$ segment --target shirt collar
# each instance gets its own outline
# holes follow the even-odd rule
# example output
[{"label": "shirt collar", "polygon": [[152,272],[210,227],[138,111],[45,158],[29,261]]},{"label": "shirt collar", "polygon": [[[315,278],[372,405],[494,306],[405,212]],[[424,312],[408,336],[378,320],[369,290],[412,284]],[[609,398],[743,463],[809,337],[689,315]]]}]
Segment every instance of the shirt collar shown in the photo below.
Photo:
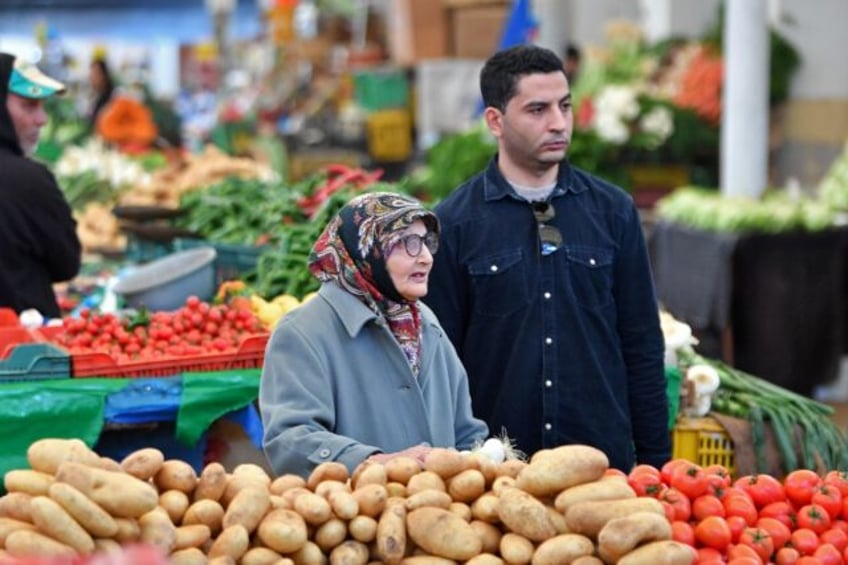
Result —
[{"label": "shirt collar", "polygon": [[[497,163],[498,155],[494,154],[483,174],[484,186],[484,200],[489,201],[499,200],[506,197],[516,198],[514,190],[501,172]],[[580,182],[574,172],[572,165],[565,158],[559,165],[557,180],[552,196],[560,196],[569,192],[577,194],[588,189],[585,183]]]}]

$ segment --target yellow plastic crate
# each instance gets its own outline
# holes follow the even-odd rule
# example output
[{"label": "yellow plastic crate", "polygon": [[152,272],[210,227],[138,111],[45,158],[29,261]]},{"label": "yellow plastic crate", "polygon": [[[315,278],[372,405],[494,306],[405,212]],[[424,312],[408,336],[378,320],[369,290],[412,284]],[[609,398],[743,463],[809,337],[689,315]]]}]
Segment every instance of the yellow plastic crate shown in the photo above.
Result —
[{"label": "yellow plastic crate", "polygon": [[413,151],[412,136],[412,128],[410,114],[407,110],[394,109],[372,112],[367,119],[367,130],[368,152],[375,161],[394,162],[404,161],[411,157]]},{"label": "yellow plastic crate", "polygon": [[683,458],[698,464],[703,467],[715,464],[723,465],[731,474],[735,475],[735,462],[733,442],[722,425],[712,417],[696,418],[680,417],[672,431],[672,458]]}]

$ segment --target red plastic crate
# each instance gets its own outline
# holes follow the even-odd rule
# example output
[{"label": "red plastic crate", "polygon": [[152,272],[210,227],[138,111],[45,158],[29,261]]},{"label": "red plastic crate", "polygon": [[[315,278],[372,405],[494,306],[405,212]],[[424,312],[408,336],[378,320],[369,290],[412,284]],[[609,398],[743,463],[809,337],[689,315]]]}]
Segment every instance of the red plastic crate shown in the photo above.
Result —
[{"label": "red plastic crate", "polygon": [[27,343],[42,342],[46,340],[36,331],[31,330],[21,326],[0,326],[0,359],[5,359],[10,355],[12,350],[18,345]]},{"label": "red plastic crate", "polygon": [[75,354],[71,355],[71,373],[73,378],[108,377],[118,378],[168,376],[183,372],[199,372],[261,367],[269,334],[259,334],[245,338],[236,352],[213,353],[200,356],[171,356],[150,360],[119,363],[107,353],[97,353]]}]

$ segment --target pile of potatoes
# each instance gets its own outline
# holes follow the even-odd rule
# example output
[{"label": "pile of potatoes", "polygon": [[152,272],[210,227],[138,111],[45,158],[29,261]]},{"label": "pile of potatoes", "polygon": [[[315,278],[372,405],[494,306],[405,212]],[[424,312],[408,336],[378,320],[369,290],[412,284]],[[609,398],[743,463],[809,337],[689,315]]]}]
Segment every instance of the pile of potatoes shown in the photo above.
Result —
[{"label": "pile of potatoes", "polygon": [[199,474],[185,461],[167,460],[155,447],[138,450],[119,462],[98,455],[79,440],[43,439],[32,444],[27,453],[31,469],[9,471],[4,478],[7,494],[0,499],[0,560],[5,556],[69,556],[118,551],[127,544],[144,543],[160,549],[173,564],[248,565],[324,564],[339,565],[376,563],[416,565],[469,564],[591,565],[596,564],[647,565],[693,564],[695,549],[671,540],[671,529],[658,500],[637,497],[624,478],[608,472],[608,458],[599,450],[580,444],[539,451],[529,461],[511,460],[496,464],[482,454],[434,448],[422,464],[401,456],[385,463],[365,462],[351,474],[342,464],[330,462],[319,465],[308,478],[288,474],[272,479],[261,467],[245,463],[228,472],[220,463],[209,463]]}]

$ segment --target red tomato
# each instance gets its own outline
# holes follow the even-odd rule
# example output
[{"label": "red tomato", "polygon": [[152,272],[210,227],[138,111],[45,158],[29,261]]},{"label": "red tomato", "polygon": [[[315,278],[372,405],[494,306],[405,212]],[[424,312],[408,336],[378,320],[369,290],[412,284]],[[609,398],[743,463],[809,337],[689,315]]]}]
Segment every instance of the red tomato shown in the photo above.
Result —
[{"label": "red tomato", "polygon": [[704,472],[709,476],[716,476],[721,477],[724,481],[724,486],[730,486],[731,484],[732,478],[730,473],[726,467],[720,464],[712,464],[704,467]]},{"label": "red tomato", "polygon": [[743,517],[739,516],[728,516],[726,520],[731,530],[731,539],[733,543],[737,543],[742,532],[746,528],[750,526]]},{"label": "red tomato", "polygon": [[807,469],[797,469],[789,473],[784,479],[784,489],[788,500],[797,508],[810,503],[815,488],[822,483],[822,478],[814,471]]},{"label": "red tomato", "polygon": [[726,517],[735,516],[741,516],[749,526],[753,526],[758,518],[757,508],[751,499],[747,496],[734,495],[729,497],[724,498],[723,502]]},{"label": "red tomato", "polygon": [[820,544],[818,536],[815,532],[807,528],[798,528],[791,533],[790,540],[791,546],[799,551],[801,555],[812,555]]},{"label": "red tomato", "polygon": [[795,562],[798,565],[822,565],[822,562],[818,558],[811,556],[802,556]]},{"label": "red tomato", "polygon": [[751,556],[740,556],[728,560],[726,565],[762,565],[762,560],[757,557]]},{"label": "red tomato", "polygon": [[701,547],[697,549],[697,556],[696,563],[700,564],[717,562],[720,563],[724,563],[724,556],[723,552],[711,547]]},{"label": "red tomato", "polygon": [[688,465],[682,465],[676,468],[672,474],[670,485],[678,490],[691,500],[706,493],[709,486],[709,482],[702,468],[698,464],[691,463]]},{"label": "red tomato", "polygon": [[778,550],[775,555],[775,565],[794,565],[801,556],[799,551],[792,547],[785,547]]},{"label": "red tomato", "polygon": [[648,464],[638,464],[626,475],[631,476],[640,474],[645,473],[652,475],[659,479],[661,479],[660,470],[652,465]]},{"label": "red tomato", "polygon": [[841,552],[831,544],[827,543],[822,543],[816,550],[813,555],[815,557],[819,560],[822,565],[843,565],[844,561]]},{"label": "red tomato", "polygon": [[713,515],[725,517],[725,509],[722,502],[716,496],[709,494],[705,494],[698,497],[691,502],[691,513],[692,517],[695,521],[699,521],[705,517]]},{"label": "red tomato", "polygon": [[675,487],[667,487],[659,497],[659,499],[671,505],[674,510],[674,519],[677,520],[688,521],[691,516],[691,504],[689,498]]},{"label": "red tomato", "polygon": [[825,509],[821,506],[816,504],[808,504],[798,509],[797,520],[798,527],[803,528],[808,528],[819,534],[831,528],[831,520],[829,515]]},{"label": "red tomato", "polygon": [[831,528],[819,535],[821,544],[831,544],[837,548],[841,552],[845,550],[848,545],[848,534],[844,530],[837,527],[831,527]]},{"label": "red tomato", "polygon": [[785,499],[785,493],[783,485],[779,480],[769,474],[744,475],[736,480],[733,485],[746,491],[751,497],[757,508],[761,508],[772,502],[780,501]]},{"label": "red tomato", "polygon": [[770,534],[765,529],[754,527],[750,527],[744,529],[739,538],[739,544],[750,546],[764,562],[768,561],[775,549],[773,540]]},{"label": "red tomato", "polygon": [[688,522],[676,520],[671,522],[672,539],[693,547],[695,546],[695,535],[693,526]]},{"label": "red tomato", "polygon": [[831,485],[823,484],[815,488],[810,502],[822,506],[827,512],[832,520],[841,516],[843,504],[842,503],[843,496],[838,487]]},{"label": "red tomato", "polygon": [[728,546],[726,553],[728,559],[728,563],[730,563],[737,559],[744,558],[754,559],[757,563],[762,564],[763,562],[761,558],[755,549],[748,545],[740,543],[736,544],[732,544]]},{"label": "red tomato", "polygon": [[731,543],[731,530],[724,518],[717,516],[709,516],[696,524],[694,528],[696,541],[702,545],[722,551]]},{"label": "red tomato", "polygon": [[671,481],[671,477],[676,468],[680,466],[688,466],[694,464],[690,461],[682,458],[675,458],[665,463],[660,470],[661,479],[666,485],[670,485]]},{"label": "red tomato", "polygon": [[766,531],[771,535],[776,550],[784,547],[790,539],[791,535],[791,529],[782,522],[776,518],[766,517],[760,517],[757,521],[756,525],[757,527]]},{"label": "red tomato", "polygon": [[616,477],[627,478],[627,474],[623,471],[619,469],[613,468],[608,468],[603,475],[604,478],[609,477]]},{"label": "red tomato", "polygon": [[760,509],[759,516],[775,518],[784,523],[788,528],[793,529],[797,526],[797,516],[795,511],[789,502],[784,501],[772,503]]},{"label": "red tomato", "polygon": [[848,472],[836,470],[833,470],[826,473],[823,480],[824,484],[837,487],[840,491],[844,499],[848,494]]},{"label": "red tomato", "polygon": [[840,529],[848,534],[848,524],[845,520],[840,518],[841,519],[833,520],[831,526],[836,529]]}]

